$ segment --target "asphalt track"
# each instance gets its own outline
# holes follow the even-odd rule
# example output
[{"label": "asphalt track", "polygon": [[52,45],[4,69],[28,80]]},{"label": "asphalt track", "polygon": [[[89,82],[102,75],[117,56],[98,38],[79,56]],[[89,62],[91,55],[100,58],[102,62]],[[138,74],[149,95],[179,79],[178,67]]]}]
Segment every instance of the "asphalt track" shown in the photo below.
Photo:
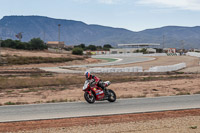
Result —
[{"label": "asphalt track", "polygon": [[39,104],[31,105],[6,106],[1,106],[0,109],[0,122],[9,122],[18,121],[37,120],[48,119],[67,118],[78,117],[95,116],[108,115],[121,114],[132,113],[153,112],[171,110],[176,110],[189,109],[200,108],[200,95],[189,95],[185,96],[175,96],[167,97],[147,98],[143,98],[125,99],[117,100],[116,102],[112,103],[106,102],[108,101],[97,102],[93,104],[89,104],[85,102],[62,103]]},{"label": "asphalt track", "polygon": [[52,67],[42,67],[39,69],[52,72],[61,73],[82,73],[85,71],[73,70],[68,69],[70,68],[81,68],[96,67],[109,66],[118,65],[134,63],[143,62],[153,60],[156,58],[149,57],[145,57],[131,56],[118,56],[114,57],[106,56],[99,56],[95,57],[95,56],[92,58],[115,58],[119,59],[117,61],[102,63],[91,64],[83,65],[78,65],[68,66]]}]

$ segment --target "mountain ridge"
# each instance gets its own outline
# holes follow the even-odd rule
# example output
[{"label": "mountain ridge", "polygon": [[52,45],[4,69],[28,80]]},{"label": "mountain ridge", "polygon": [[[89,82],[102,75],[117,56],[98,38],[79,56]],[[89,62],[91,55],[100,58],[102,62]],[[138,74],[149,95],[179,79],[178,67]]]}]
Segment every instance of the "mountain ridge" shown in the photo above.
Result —
[{"label": "mountain ridge", "polygon": [[103,26],[95,24],[87,24],[81,21],[62,19],[56,19],[48,17],[35,15],[31,16],[19,16],[13,15],[11,16],[4,16],[0,21],[0,36],[4,39],[18,39],[14,36],[19,32],[23,32],[23,37],[22,41],[28,41],[33,38],[39,37],[45,41],[58,41],[58,24],[61,24],[60,30],[60,40],[65,42],[68,45],[76,45],[82,43],[87,45],[91,44],[98,45],[110,44],[115,45],[121,43],[158,43],[163,44],[163,35],[165,38],[164,39],[165,47],[182,48],[184,42],[184,48],[200,48],[200,26],[189,27],[179,26],[164,26],[164,27],[148,29],[136,32],[122,28],[115,28],[107,26]]}]

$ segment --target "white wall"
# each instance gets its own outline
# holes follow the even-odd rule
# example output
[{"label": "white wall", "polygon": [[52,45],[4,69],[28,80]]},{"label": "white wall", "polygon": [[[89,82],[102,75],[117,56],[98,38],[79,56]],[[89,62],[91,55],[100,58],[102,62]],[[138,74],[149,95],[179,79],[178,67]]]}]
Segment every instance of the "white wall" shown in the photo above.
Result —
[{"label": "white wall", "polygon": [[187,53],[186,54],[186,55],[191,56],[200,57],[200,53],[194,52],[189,52]]},{"label": "white wall", "polygon": [[176,71],[182,69],[186,67],[186,63],[179,63],[179,64],[164,66],[157,66],[149,68],[150,69],[144,72],[167,72]]},{"label": "white wall", "polygon": [[[139,67],[133,67],[117,68],[91,68],[86,71],[89,71],[93,73],[112,73],[127,72],[143,72],[143,70],[143,67],[137,66]],[[179,63],[179,64],[164,66],[157,66],[149,68],[149,70],[144,71],[145,72],[167,72],[176,71],[182,69],[186,67],[186,63]]]},{"label": "white wall", "polygon": [[86,71],[89,71],[93,73],[112,73],[127,72],[143,72],[143,68],[141,67],[127,67],[123,68],[91,68]]},{"label": "white wall", "polygon": [[132,57],[137,56],[167,56],[167,54],[165,53],[158,53],[150,54],[136,53],[129,53],[125,54],[116,54],[102,55],[93,55],[92,57],[96,58],[106,56],[104,57],[108,57],[109,55],[110,58],[115,57],[127,57],[134,56]]}]

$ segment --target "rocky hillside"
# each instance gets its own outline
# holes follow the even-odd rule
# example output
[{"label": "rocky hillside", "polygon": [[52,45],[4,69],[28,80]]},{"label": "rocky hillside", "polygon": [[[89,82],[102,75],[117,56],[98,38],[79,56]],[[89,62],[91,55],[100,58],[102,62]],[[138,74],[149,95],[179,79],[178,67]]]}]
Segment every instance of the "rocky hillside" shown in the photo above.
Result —
[{"label": "rocky hillside", "polygon": [[18,39],[14,36],[21,31],[23,35],[22,41],[28,41],[35,37],[39,37],[46,41],[58,41],[58,24],[61,24],[61,35],[60,40],[65,42],[67,44],[73,45],[82,43],[89,44],[99,45],[103,45],[108,43],[114,45],[121,43],[161,43],[162,45],[163,39],[163,34],[165,37],[165,47],[169,47],[182,48],[182,41],[185,48],[200,48],[200,26],[194,27],[187,27],[169,26],[160,28],[143,30],[145,31],[135,32],[120,28],[115,28],[98,25],[89,25],[80,21],[69,20],[48,18],[49,17],[35,16],[4,16],[0,21],[0,35],[4,40],[9,38],[14,39]]}]

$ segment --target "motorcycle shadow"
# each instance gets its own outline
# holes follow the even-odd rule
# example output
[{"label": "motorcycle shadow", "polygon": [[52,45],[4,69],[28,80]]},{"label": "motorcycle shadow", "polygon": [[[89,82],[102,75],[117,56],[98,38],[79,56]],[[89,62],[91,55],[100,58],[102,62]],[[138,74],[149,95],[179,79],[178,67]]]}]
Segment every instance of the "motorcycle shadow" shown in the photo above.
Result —
[{"label": "motorcycle shadow", "polygon": [[119,102],[117,101],[113,102],[103,101],[95,101],[95,103],[90,104],[86,102],[84,102],[84,104],[93,105],[102,104],[100,105],[105,104],[107,104],[105,105],[110,104],[115,104]]}]

